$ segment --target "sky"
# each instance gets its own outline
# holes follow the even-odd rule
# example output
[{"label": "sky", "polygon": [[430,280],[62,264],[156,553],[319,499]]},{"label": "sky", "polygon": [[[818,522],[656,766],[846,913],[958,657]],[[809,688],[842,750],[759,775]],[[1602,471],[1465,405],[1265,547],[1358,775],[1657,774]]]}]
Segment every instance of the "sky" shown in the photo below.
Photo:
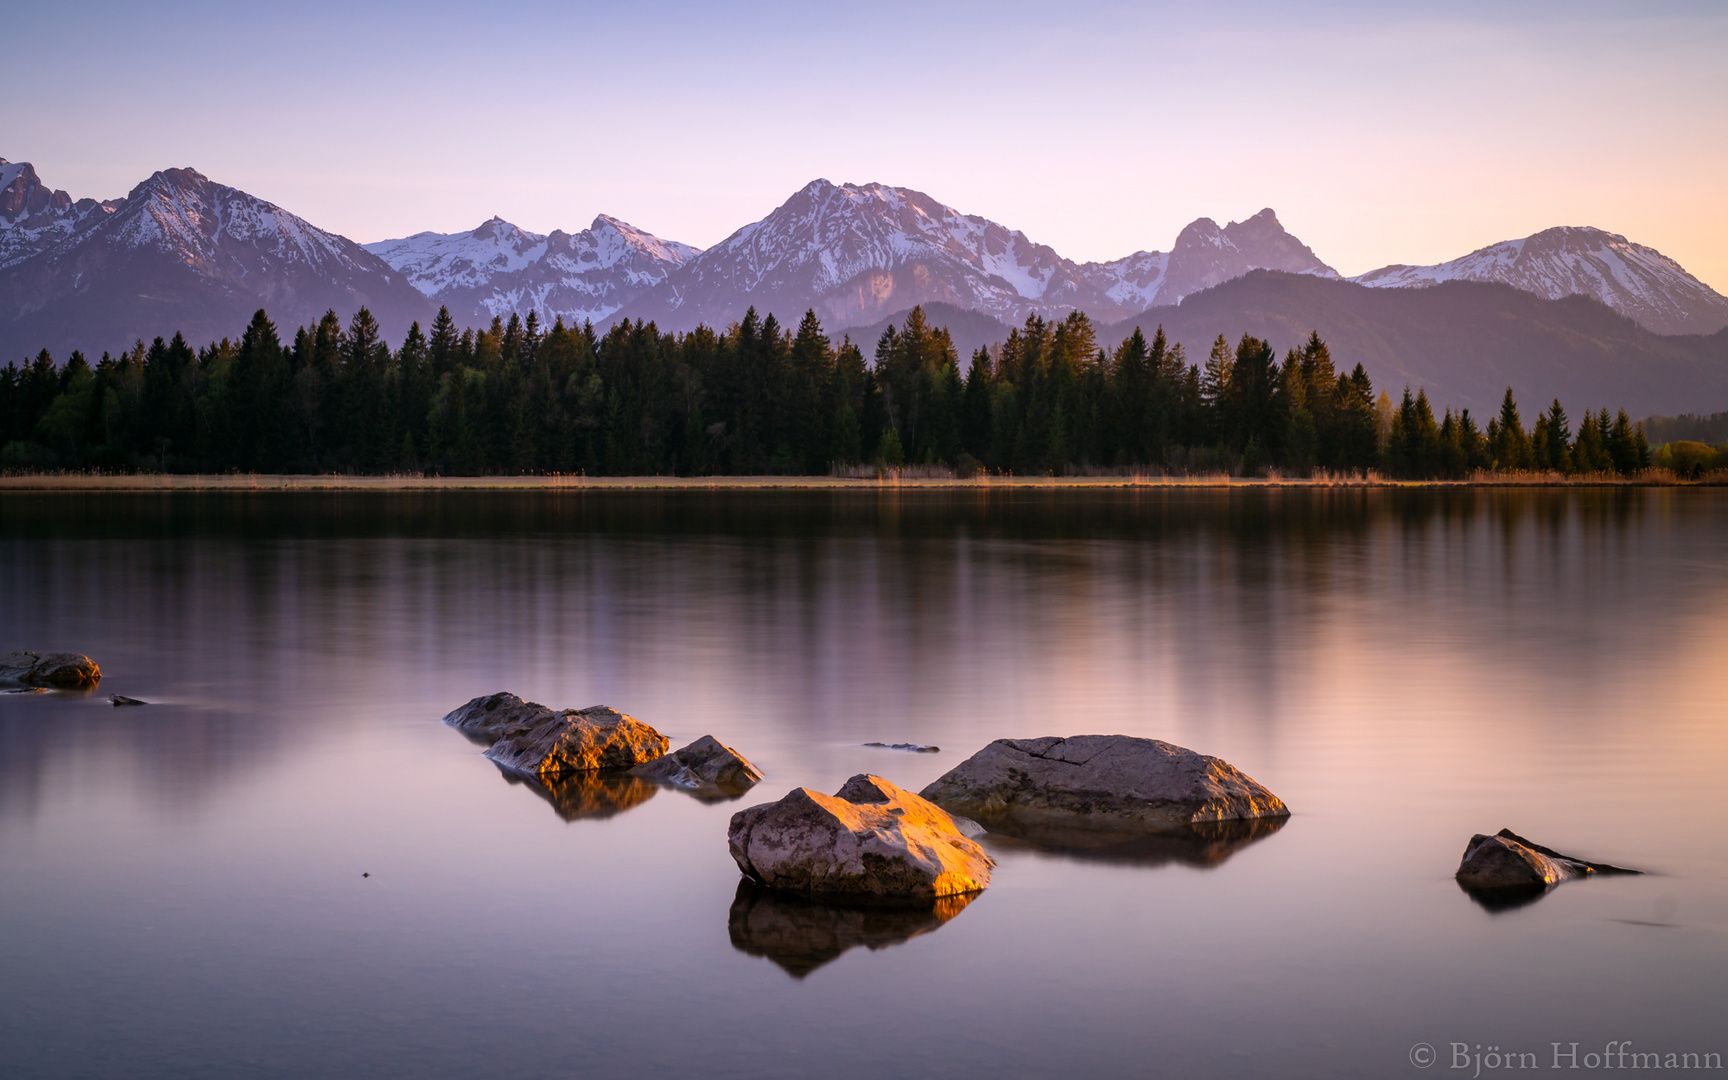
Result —
[{"label": "sky", "polygon": [[640,3],[64,3],[9,12],[0,158],[32,162],[45,183],[80,197],[115,198],[159,168],[189,166],[360,242],[473,227],[495,214],[533,231],[578,230],[605,212],[665,238],[706,246],[768,213],[811,179],[903,185],[1006,225],[1083,262],[1167,247],[1197,217],[1238,221],[1270,205],[1287,228],[1345,275],[1392,263],[1432,263],[1555,225],[1597,225],[1663,251],[1720,291],[1728,292],[1728,2],[1278,3],[790,3],[662,2]]}]

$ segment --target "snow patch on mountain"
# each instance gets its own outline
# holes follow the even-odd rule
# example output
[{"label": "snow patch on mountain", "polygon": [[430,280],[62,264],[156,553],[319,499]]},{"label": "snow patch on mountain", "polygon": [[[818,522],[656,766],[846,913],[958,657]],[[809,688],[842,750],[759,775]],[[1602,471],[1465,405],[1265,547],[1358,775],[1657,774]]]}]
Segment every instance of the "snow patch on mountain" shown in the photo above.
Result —
[{"label": "snow patch on mountain", "polygon": [[1426,266],[1392,265],[1352,278],[1361,285],[1378,288],[1424,287],[1452,280],[1498,282],[1551,299],[1577,294],[1593,298],[1651,330],[1663,334],[1712,333],[1728,325],[1728,299],[1686,272],[1677,262],[1650,247],[1630,242],[1624,236],[1589,227],[1557,227],[1520,239],[1493,244],[1449,262]]}]

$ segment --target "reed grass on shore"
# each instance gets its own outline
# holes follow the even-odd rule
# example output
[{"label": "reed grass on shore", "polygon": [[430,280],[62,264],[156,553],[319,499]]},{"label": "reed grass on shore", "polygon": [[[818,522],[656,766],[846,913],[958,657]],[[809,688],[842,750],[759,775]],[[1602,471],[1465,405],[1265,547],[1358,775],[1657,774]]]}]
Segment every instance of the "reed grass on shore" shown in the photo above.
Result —
[{"label": "reed grass on shore", "polygon": [[1181,475],[1115,470],[1064,476],[1022,476],[982,474],[959,478],[949,469],[933,467],[882,470],[865,467],[825,476],[661,476],[599,477],[575,474],[458,477],[414,474],[350,475],[101,473],[64,471],[0,473],[0,493],[39,491],[269,491],[608,490],[861,490],[877,488],[1067,488],[1306,488],[1728,486],[1728,470],[1716,470],[1697,479],[1682,479],[1669,470],[1649,469],[1627,477],[1614,474],[1568,475],[1551,472],[1479,472],[1463,480],[1400,480],[1381,477],[1378,473],[1244,478],[1221,473]]}]

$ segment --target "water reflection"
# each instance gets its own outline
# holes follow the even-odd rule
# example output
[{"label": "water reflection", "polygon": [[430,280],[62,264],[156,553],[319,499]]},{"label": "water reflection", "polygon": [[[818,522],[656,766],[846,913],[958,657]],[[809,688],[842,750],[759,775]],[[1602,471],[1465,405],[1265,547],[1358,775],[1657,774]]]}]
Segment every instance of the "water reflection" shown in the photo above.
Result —
[{"label": "water reflection", "polygon": [[765,957],[799,980],[858,945],[874,951],[895,946],[938,929],[964,910],[979,894],[943,897],[927,908],[882,907],[850,907],[819,903],[776,892],[750,879],[742,877],[728,915],[728,930],[733,948],[750,955]]},{"label": "water reflection", "polygon": [[1492,914],[1500,914],[1528,906],[1552,892],[1558,885],[1536,885],[1525,887],[1473,888],[1458,881],[1458,888],[1479,906]]},{"label": "water reflection", "polygon": [[1174,864],[1205,868],[1217,867],[1238,851],[1281,830],[1290,821],[1288,817],[1196,823],[1177,830],[1148,831],[992,822],[985,840],[993,850],[1035,852],[1086,861],[1107,862],[1146,867]]},{"label": "water reflection", "polygon": [[[1412,633],[1433,644],[1429,660],[1588,709],[1580,663],[1611,676],[1635,665],[1685,666],[1635,629],[1709,616],[1724,604],[1723,586],[1693,568],[1712,564],[1728,504],[1716,492],[1637,489],[1485,490],[981,490],[948,492],[29,494],[0,495],[0,626],[31,627],[30,644],[88,652],[114,672],[149,672],[145,697],[177,699],[198,683],[232,690],[217,706],[244,719],[222,735],[229,760],[201,775],[152,746],[122,744],[149,784],[193,802],[221,783],[236,761],[263,764],[319,727],[348,727],[353,717],[330,700],[365,700],[383,669],[423,672],[435,709],[494,686],[506,671],[528,692],[615,701],[640,715],[707,712],[841,742],[883,736],[886,717],[903,737],[997,737],[965,728],[963,717],[1057,701],[1082,709],[1132,700],[1200,735],[1252,726],[1269,739],[1269,720],[1318,691],[1319,678],[1349,678],[1364,654]],[[45,753],[76,745],[32,731],[0,731],[0,813],[29,807]],[[0,726],[23,714],[17,697],[2,697]]]},{"label": "water reflection", "polygon": [[508,784],[526,787],[548,802],[559,817],[566,821],[607,819],[640,805],[658,793],[659,786],[644,779],[617,772],[570,772],[555,776],[531,776],[500,768],[500,773]]}]

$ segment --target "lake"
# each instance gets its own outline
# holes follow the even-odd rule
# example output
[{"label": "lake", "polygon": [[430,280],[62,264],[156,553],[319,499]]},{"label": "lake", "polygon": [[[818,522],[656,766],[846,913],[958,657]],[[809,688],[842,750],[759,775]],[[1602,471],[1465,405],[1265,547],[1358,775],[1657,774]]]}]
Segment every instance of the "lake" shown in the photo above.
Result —
[{"label": "lake", "polygon": [[[10,1077],[1377,1077],[1473,1074],[1473,1055],[1574,1053],[1655,1052],[1728,1054],[1728,823],[1728,491],[1700,489],[975,489],[935,491],[0,494],[0,649],[85,651],[104,669],[99,692],[0,695],[0,1071]],[[1152,736],[1225,758],[1284,798],[1294,813],[1282,828],[1238,841],[1074,852],[989,836],[995,883],[970,903],[914,914],[799,905],[743,889],[724,840],[732,813],[802,785],[828,793],[862,771],[917,790],[995,738],[1090,733]],[[683,743],[710,733],[753,759],[767,778],[738,802],[704,803],[675,790],[592,781],[543,790],[509,780],[441,716],[471,698],[502,689],[557,707],[611,704]],[[1567,883],[1529,905],[1493,911],[1451,878],[1471,834],[1504,828],[1575,855],[1649,872]],[[936,743],[936,755],[867,748],[868,741]],[[112,708],[109,692],[147,699],[147,708]]]}]

